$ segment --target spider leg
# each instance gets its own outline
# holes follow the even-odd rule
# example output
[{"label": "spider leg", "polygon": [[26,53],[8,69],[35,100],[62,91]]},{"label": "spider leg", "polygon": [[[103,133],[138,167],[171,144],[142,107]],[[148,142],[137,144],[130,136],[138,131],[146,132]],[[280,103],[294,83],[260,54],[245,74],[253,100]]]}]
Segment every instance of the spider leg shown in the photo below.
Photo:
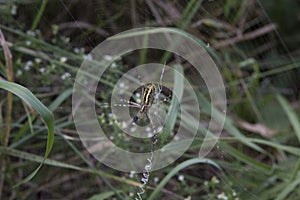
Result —
[{"label": "spider leg", "polygon": [[124,99],[120,99],[121,102],[124,102],[128,104],[113,104],[116,105],[128,105],[128,107],[140,107],[140,104],[136,103],[137,102],[129,101]]},{"label": "spider leg", "polygon": [[120,101],[125,102],[129,104],[139,105],[141,105],[135,102],[124,99],[120,99]]},{"label": "spider leg", "polygon": [[127,104],[114,104],[114,106],[123,107],[127,107],[140,108],[140,106]]},{"label": "spider leg", "polygon": [[159,81],[159,89],[158,93],[161,93],[162,89],[162,81],[165,69],[166,63],[165,61],[163,68],[162,69],[162,70]]}]

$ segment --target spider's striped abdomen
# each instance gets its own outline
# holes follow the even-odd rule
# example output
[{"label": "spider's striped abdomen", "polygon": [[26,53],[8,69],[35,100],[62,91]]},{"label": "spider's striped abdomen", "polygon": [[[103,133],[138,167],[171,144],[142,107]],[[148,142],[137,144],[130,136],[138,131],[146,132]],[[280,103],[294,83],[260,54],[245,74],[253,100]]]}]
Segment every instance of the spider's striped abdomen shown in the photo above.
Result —
[{"label": "spider's striped abdomen", "polygon": [[155,83],[152,83],[148,84],[143,93],[141,105],[142,107],[141,106],[141,111],[150,107],[151,107],[152,104],[155,97],[157,91],[157,87]]}]

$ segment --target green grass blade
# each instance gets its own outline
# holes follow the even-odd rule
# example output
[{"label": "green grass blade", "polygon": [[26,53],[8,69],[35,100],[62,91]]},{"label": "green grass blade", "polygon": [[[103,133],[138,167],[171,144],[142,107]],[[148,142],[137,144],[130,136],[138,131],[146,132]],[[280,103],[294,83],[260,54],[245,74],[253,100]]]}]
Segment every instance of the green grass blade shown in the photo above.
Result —
[{"label": "green grass blade", "polygon": [[0,153],[23,159],[28,160],[35,162],[42,162],[47,165],[62,168],[75,170],[88,173],[95,174],[95,175],[104,176],[122,183],[129,184],[127,185],[139,186],[140,184],[141,183],[132,180],[126,179],[117,175],[115,175],[98,170],[91,169],[79,167],[74,165],[50,159],[49,158],[45,159],[41,156],[36,155],[29,153],[20,151],[15,149],[2,147],[0,145]]},{"label": "green grass blade", "polygon": [[0,101],[0,141],[3,145],[4,141],[4,138],[5,134],[4,129],[5,131],[4,126],[3,111],[2,109],[3,105],[3,104],[5,100],[1,100],[3,101]]},{"label": "green grass blade", "polygon": [[[299,142],[300,142],[300,123],[298,118],[296,114],[293,110],[288,101],[278,94],[277,96],[276,94],[277,99],[284,110],[294,130]],[[285,199],[286,196],[300,183],[299,179],[296,179],[298,173],[300,168],[300,159],[299,157],[297,163],[295,166],[287,187],[285,189],[278,197],[277,199]]]},{"label": "green grass blade", "polygon": [[279,194],[275,200],[283,200],[287,199],[287,197],[291,192],[295,190],[295,189],[300,183],[300,179],[296,179],[296,180],[287,185],[287,187]]},{"label": "green grass blade", "polygon": [[[135,31],[119,34],[116,35],[108,38],[107,40],[117,40],[126,38],[130,38],[138,36],[142,36],[146,35],[162,33],[168,34],[169,33],[175,33],[195,41],[195,42],[209,53],[213,58],[215,60],[219,62],[221,62],[221,57],[212,49],[214,48],[208,48],[206,44],[201,40],[185,31],[175,28],[148,28],[144,29],[140,29]],[[165,60],[166,56],[163,56],[163,61]],[[174,47],[177,45],[173,44]],[[0,28],[2,27],[0,23]],[[3,28],[8,28],[6,27],[5,27]]]},{"label": "green grass blade", "polygon": [[165,125],[165,129],[167,130],[168,134],[163,134],[168,136],[173,129],[174,128],[177,117],[177,115],[179,108],[179,103],[181,100],[183,94],[184,86],[183,73],[183,69],[181,65],[174,65],[176,72],[174,75],[174,93],[178,95],[172,97],[172,99],[170,105],[172,105],[169,110],[167,115]]},{"label": "green grass blade", "polygon": [[297,176],[300,168],[300,158],[299,156],[296,164],[294,168],[294,170],[291,176],[290,181],[291,182],[296,179]]},{"label": "green grass blade", "polygon": [[273,187],[265,188],[261,194],[260,193],[260,198],[263,199],[275,199],[275,197],[277,197],[280,192],[283,191],[287,184],[285,183],[287,182],[279,182],[281,183],[276,183]]},{"label": "green grass blade", "polygon": [[212,161],[212,160],[201,158],[196,158],[185,161],[177,166],[171,171],[169,173],[159,184],[148,199],[149,200],[157,199],[157,196],[159,193],[171,178],[177,173],[181,170],[192,165],[201,163],[204,164],[209,164],[219,169],[220,169],[219,165]]},{"label": "green grass blade", "polygon": [[72,94],[73,90],[74,89],[68,89],[66,90],[57,97],[51,104],[50,106],[49,104],[49,110],[53,111],[57,109],[62,103],[63,102]]},{"label": "green grass blade", "polygon": [[183,12],[179,21],[177,24],[178,27],[182,29],[186,29],[190,23],[192,19],[195,15],[200,7],[203,1],[204,0],[190,0],[188,4]]},{"label": "green grass blade", "polygon": [[250,138],[248,138],[249,141],[254,143],[266,145],[274,148],[280,150],[285,151],[291,154],[295,155],[300,156],[300,148],[298,148],[286,145],[283,145],[276,143],[275,142],[262,139]]},{"label": "green grass blade", "polygon": [[272,167],[261,162],[259,162],[243,153],[243,152],[238,150],[231,146],[223,142],[222,141],[221,145],[225,150],[226,151],[237,159],[254,167],[258,170],[257,171],[263,172],[265,174],[269,174],[273,173],[272,168]]},{"label": "green grass blade", "polygon": [[10,148],[0,147],[0,152],[3,154],[8,155],[26,160],[27,160],[39,163],[40,162],[44,162],[44,164],[57,167],[69,169],[75,170],[79,170],[82,168],[73,165],[53,160],[47,158],[46,160],[41,156],[35,155],[30,153],[24,152],[14,149]]},{"label": "green grass blade", "polygon": [[[56,98],[49,106],[49,110],[53,112],[54,111],[72,94],[72,89],[67,89]],[[23,125],[15,135],[14,138],[13,142],[15,143],[15,142],[19,141],[20,138],[27,132],[30,127],[30,121],[34,122],[33,121],[35,120],[35,116],[31,117],[28,114],[28,122]],[[10,147],[12,147],[11,145]]]},{"label": "green grass blade", "polygon": [[294,130],[299,141],[300,143],[300,123],[298,118],[297,117],[297,116],[287,101],[282,96],[278,95],[277,94],[277,99],[284,110],[289,119],[290,122]]},{"label": "green grass blade", "polygon": [[104,200],[109,198],[110,200],[111,198],[115,193],[116,192],[110,191],[107,192],[103,192],[99,194],[95,195],[94,195],[90,198],[87,200]]},{"label": "green grass blade", "polygon": [[47,107],[42,104],[28,89],[18,84],[10,82],[4,80],[0,80],[0,88],[9,91],[14,94],[20,98],[33,108],[41,117],[44,123],[46,124],[48,131],[47,145],[43,161],[40,164],[32,173],[16,185],[17,186],[18,186],[32,179],[37,173],[43,164],[43,163],[48,156],[52,148],[54,140],[54,117],[51,111],[49,111]]},{"label": "green grass blade", "polygon": [[[228,132],[242,143],[260,152],[264,152],[264,150],[259,146],[250,141],[250,139],[241,133],[238,128],[237,129],[233,122],[233,121],[228,118],[226,118],[224,125],[224,129],[228,131]],[[217,121],[221,123],[223,121],[224,117],[225,114],[220,111],[217,109],[212,105],[211,104],[202,93],[197,93],[198,102],[201,102],[202,108],[202,113],[204,113],[210,115]],[[212,111],[209,109],[213,109]]]},{"label": "green grass blade", "polygon": [[38,8],[38,12],[34,19],[33,23],[31,27],[31,31],[34,31],[38,26],[44,12],[47,4],[48,0],[42,0],[42,3],[39,9]]}]

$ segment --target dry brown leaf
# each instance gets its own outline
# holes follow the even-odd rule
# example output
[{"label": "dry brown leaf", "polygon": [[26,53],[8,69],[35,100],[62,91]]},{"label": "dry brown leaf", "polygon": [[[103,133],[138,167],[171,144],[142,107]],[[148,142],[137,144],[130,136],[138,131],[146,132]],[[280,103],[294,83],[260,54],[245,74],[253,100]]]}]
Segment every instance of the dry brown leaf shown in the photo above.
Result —
[{"label": "dry brown leaf", "polygon": [[278,131],[272,129],[263,124],[258,123],[254,124],[249,123],[245,121],[239,120],[237,120],[237,125],[241,128],[250,132],[257,133],[264,137],[270,137],[276,134],[277,134]]}]

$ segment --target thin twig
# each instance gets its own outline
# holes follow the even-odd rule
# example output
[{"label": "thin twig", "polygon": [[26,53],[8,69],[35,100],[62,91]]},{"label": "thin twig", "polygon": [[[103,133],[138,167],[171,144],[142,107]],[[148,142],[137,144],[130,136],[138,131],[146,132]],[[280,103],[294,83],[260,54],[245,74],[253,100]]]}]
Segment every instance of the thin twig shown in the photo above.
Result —
[{"label": "thin twig", "polygon": [[164,26],[165,26],[165,24],[158,12],[153,3],[152,0],[146,0],[146,3],[150,9],[152,13],[159,25]]},{"label": "thin twig", "polygon": [[210,25],[217,28],[222,28],[226,30],[231,32],[236,31],[237,31],[237,28],[230,24],[216,19],[207,18],[203,18],[192,24],[193,29],[194,28],[204,25],[202,24],[209,25]]},{"label": "thin twig", "polygon": [[102,36],[106,36],[105,37],[109,36],[109,33],[106,31],[100,28],[98,28],[93,25],[86,22],[80,21],[76,21],[74,22],[66,22],[59,25],[59,28],[60,30],[73,28],[73,29],[77,28],[81,29],[94,30],[95,32],[96,33]]},{"label": "thin twig", "polygon": [[241,120],[237,120],[236,122],[238,126],[245,130],[249,131],[250,132],[259,134],[264,137],[269,137],[273,136],[279,132],[270,128],[263,124],[258,123],[256,124],[251,124],[245,121]]},{"label": "thin twig", "polygon": [[130,5],[131,15],[131,19],[132,25],[133,27],[137,27],[138,21],[138,16],[136,10],[136,0],[130,0]]},{"label": "thin twig", "polygon": [[277,29],[277,25],[275,24],[269,24],[252,32],[240,35],[237,35],[236,37],[225,40],[218,42],[214,45],[214,48],[217,49],[227,46],[232,45],[239,42],[247,40],[253,39],[260,36],[276,30]]},{"label": "thin twig", "polygon": [[176,8],[176,7],[172,5],[174,3],[167,1],[155,1],[155,3],[161,7],[170,17],[171,20],[178,20],[180,18],[181,14]]}]

